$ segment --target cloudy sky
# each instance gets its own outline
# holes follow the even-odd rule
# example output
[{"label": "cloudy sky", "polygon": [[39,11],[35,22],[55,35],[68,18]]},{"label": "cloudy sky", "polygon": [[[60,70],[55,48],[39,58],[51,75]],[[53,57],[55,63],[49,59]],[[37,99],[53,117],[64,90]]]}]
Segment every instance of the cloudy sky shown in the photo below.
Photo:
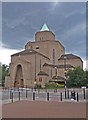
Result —
[{"label": "cloudy sky", "polygon": [[[7,64],[10,62],[10,54],[14,54],[13,53],[21,50],[24,49],[24,45],[29,41],[33,41],[35,32],[39,31],[44,23],[46,23],[51,31],[53,31],[56,35],[56,39],[60,41],[64,46],[66,50],[66,53],[71,53],[75,54],[79,56],[85,61],[86,57],[86,3],[84,2],[3,2],[2,5],[2,41],[0,41],[0,51],[2,51],[3,49],[2,56],[3,56],[0,60]],[[7,59],[6,61],[5,57],[3,61],[3,58],[5,54]]]}]

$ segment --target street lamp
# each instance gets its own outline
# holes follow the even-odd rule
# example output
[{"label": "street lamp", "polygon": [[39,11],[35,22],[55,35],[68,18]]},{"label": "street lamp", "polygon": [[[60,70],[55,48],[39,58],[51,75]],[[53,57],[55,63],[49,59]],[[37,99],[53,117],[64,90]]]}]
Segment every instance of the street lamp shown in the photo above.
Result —
[{"label": "street lamp", "polygon": [[57,80],[57,67],[55,67],[55,74]]},{"label": "street lamp", "polygon": [[66,68],[66,61],[67,57],[65,55],[64,57],[64,68],[65,80],[65,90],[67,88],[66,84],[67,80],[66,82],[67,78],[67,74],[66,71],[67,73]]}]

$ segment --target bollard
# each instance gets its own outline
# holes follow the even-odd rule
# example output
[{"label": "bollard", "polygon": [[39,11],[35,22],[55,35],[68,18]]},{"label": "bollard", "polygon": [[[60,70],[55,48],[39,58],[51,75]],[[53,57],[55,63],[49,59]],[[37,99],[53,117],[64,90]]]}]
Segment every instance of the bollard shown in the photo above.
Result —
[{"label": "bollard", "polygon": [[62,102],[62,91],[60,94],[60,99]]},{"label": "bollard", "polygon": [[12,104],[13,102],[13,91],[11,96],[12,100]]},{"label": "bollard", "polygon": [[77,91],[77,102],[79,102],[79,96]]},{"label": "bollard", "polygon": [[69,90],[67,91],[68,97],[69,100]]},{"label": "bollard", "polygon": [[66,98],[66,88],[65,90],[65,100]]},{"label": "bollard", "polygon": [[85,88],[83,90],[84,95],[84,99],[86,99]]},{"label": "bollard", "polygon": [[47,94],[47,101],[49,101],[49,91]]},{"label": "bollard", "polygon": [[10,100],[12,97],[12,91],[10,89]]},{"label": "bollard", "polygon": [[20,91],[18,92],[19,94],[19,102],[20,100]]},{"label": "bollard", "polygon": [[26,99],[27,97],[27,88],[26,90]]},{"label": "bollard", "polygon": [[33,92],[33,100],[35,100],[35,92]]}]

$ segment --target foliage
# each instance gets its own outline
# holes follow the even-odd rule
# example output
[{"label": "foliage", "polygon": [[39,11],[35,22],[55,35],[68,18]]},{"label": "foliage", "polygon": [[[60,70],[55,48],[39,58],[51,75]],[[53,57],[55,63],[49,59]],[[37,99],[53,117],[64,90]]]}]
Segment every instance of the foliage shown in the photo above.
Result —
[{"label": "foliage", "polygon": [[45,86],[45,88],[50,89],[63,88],[64,88],[64,84],[52,83],[46,83]]},{"label": "foliage", "polygon": [[86,86],[88,83],[88,78],[87,77],[88,71],[85,72],[84,70],[79,67],[75,67],[77,68],[74,68],[74,70],[69,70],[67,74],[68,77],[67,84],[68,87],[77,87]]},{"label": "foliage", "polygon": [[5,76],[8,75],[8,69],[9,71],[8,65],[2,64],[0,64],[0,82],[2,85],[3,87],[5,80]]},{"label": "foliage", "polygon": [[42,89],[41,84],[36,84],[34,88],[39,89],[41,89],[41,87]]}]

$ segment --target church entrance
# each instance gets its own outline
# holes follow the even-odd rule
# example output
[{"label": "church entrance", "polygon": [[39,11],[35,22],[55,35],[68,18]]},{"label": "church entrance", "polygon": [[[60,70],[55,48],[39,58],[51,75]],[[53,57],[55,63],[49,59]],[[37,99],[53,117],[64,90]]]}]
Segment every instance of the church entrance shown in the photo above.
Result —
[{"label": "church entrance", "polygon": [[14,83],[14,87],[24,87],[24,83],[23,74],[22,67],[23,66],[19,65],[17,67],[15,79]]}]

